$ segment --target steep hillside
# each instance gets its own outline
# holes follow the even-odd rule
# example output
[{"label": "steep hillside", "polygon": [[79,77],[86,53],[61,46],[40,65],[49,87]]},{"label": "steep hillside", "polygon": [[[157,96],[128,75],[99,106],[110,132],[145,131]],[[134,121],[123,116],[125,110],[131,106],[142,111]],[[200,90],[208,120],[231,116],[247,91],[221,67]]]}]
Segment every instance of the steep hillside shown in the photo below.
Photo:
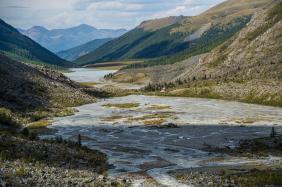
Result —
[{"label": "steep hillside", "polygon": [[0,51],[4,53],[12,58],[17,60],[22,61],[33,63],[40,63],[57,66],[68,67],[72,65],[72,64],[58,57],[54,54],[41,46],[29,38],[19,33],[17,30],[0,19]]},{"label": "steep hillside", "polygon": [[282,37],[281,33],[282,27],[282,3],[277,1],[255,14],[249,24],[237,34],[210,52],[210,53],[199,55],[171,65],[166,65],[147,68],[131,69],[127,69],[117,72],[114,76],[114,80],[121,81],[136,82],[143,75],[142,79],[150,83],[144,90],[158,92],[162,90],[160,94],[184,96],[207,97],[229,99],[278,106],[282,106]]},{"label": "steep hillside", "polygon": [[109,38],[106,38],[104,39],[98,39],[88,42],[87,43],[70,49],[63,51],[58,52],[57,55],[62,58],[66,60],[71,61],[75,60],[81,56],[88,54],[88,53],[93,51],[104,44],[113,39]]},{"label": "steep hillside", "polygon": [[53,52],[57,52],[69,49],[86,43],[91,41],[95,39],[114,38],[118,37],[122,35],[127,31],[124,29],[98,29],[89,25],[83,24],[78,26],[65,29],[57,29],[49,30],[43,27],[39,26],[35,26],[27,30],[19,29],[21,33],[29,37],[43,46]]},{"label": "steep hillside", "polygon": [[61,74],[49,69],[44,68],[40,66],[28,65],[13,60],[1,54],[0,55],[0,156],[0,176],[1,186],[78,186],[110,186],[107,184],[116,184],[116,186],[129,186],[125,182],[111,179],[105,176],[108,166],[106,154],[100,152],[83,146],[79,143],[73,140],[64,140],[58,136],[56,139],[40,140],[36,133],[41,132],[49,133],[54,131],[43,128],[50,124],[53,117],[59,117],[73,114],[76,111],[70,107],[93,102],[94,98],[84,92],[82,87]]},{"label": "steep hillside", "polygon": [[146,66],[173,63],[195,55],[210,51],[212,49],[225,41],[245,26],[249,22],[251,15],[260,8],[272,1],[270,0],[262,0],[258,1],[252,0],[244,0],[244,4],[240,1],[230,0],[213,8],[206,12],[194,17],[184,17],[184,16],[165,18],[158,20],[153,20],[144,22],[139,26],[119,38],[112,41],[102,46],[93,52],[79,58],[74,62],[81,64],[87,64],[108,61],[131,59],[143,59],[154,58],[164,56],[170,56],[174,54],[178,54],[176,56],[153,59],[137,65],[133,65],[130,67],[142,67]]},{"label": "steep hillside", "polygon": [[2,119],[2,112],[9,111],[13,112],[12,118],[16,117],[22,122],[29,122],[38,120],[49,116],[60,115],[68,111],[67,107],[70,107],[85,103],[88,103],[94,100],[92,97],[82,91],[77,83],[75,83],[61,74],[55,71],[38,66],[38,67],[27,65],[13,60],[1,54],[0,55],[0,110],[0,124]]}]

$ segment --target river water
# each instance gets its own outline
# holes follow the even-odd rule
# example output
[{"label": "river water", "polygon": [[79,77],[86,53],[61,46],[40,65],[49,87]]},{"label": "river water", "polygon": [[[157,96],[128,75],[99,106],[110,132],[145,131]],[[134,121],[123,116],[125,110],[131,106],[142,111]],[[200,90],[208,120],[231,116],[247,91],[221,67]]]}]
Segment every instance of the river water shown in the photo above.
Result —
[{"label": "river water", "polygon": [[[280,108],[211,99],[183,98],[177,97],[164,97],[137,95],[131,95],[129,96],[100,100],[96,103],[85,105],[78,108],[79,112],[72,116],[64,117],[55,119],[51,127],[57,130],[56,134],[68,139],[76,140],[78,134],[82,135],[82,142],[91,148],[99,150],[107,154],[112,167],[109,171],[109,175],[114,176],[122,176],[130,174],[142,173],[142,175],[148,175],[161,184],[169,186],[186,186],[180,183],[166,172],[178,169],[182,169],[194,167],[199,167],[203,161],[219,156],[216,154],[207,152],[200,150],[207,144],[219,147],[227,146],[231,148],[237,145],[240,139],[244,139],[261,137],[269,135],[273,125],[278,132],[282,133],[282,109]],[[109,72],[103,71],[84,69],[75,70],[68,76],[77,81],[89,82],[96,81]],[[246,163],[255,161],[249,159],[239,158],[234,159],[227,156],[225,162],[217,163],[213,163],[213,165]],[[177,124],[178,128],[161,128],[161,125],[149,125],[146,123],[158,120],[162,117],[163,123],[172,123]],[[132,108],[121,108],[115,107],[115,104],[123,104],[125,103],[135,103],[136,106]],[[137,187],[140,181],[139,179],[135,181]],[[265,162],[269,159],[267,159],[258,162]]]}]

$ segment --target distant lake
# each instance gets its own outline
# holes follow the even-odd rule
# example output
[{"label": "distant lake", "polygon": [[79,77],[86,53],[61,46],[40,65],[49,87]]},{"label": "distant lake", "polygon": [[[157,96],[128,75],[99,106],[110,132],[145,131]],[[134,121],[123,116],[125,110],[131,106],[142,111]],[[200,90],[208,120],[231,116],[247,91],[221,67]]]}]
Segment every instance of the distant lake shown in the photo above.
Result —
[{"label": "distant lake", "polygon": [[66,76],[75,81],[80,82],[97,82],[101,80],[104,76],[110,73],[113,73],[117,70],[103,70],[92,68],[73,68],[69,70],[72,72],[68,73],[65,73]]}]

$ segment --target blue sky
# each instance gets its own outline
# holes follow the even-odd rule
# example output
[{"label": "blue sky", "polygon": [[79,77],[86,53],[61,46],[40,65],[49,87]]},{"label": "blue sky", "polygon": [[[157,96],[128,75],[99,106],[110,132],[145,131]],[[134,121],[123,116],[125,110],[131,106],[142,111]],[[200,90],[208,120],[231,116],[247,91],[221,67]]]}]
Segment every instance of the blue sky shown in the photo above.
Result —
[{"label": "blue sky", "polygon": [[135,27],[141,22],[145,20],[170,16],[177,15],[184,15],[189,16],[196,15],[219,3],[223,2],[225,0],[0,0],[0,17],[12,25],[18,28],[28,28],[35,25],[43,26],[50,29],[55,28],[63,28],[75,26],[81,24],[88,24],[100,28],[123,28],[130,29]]}]

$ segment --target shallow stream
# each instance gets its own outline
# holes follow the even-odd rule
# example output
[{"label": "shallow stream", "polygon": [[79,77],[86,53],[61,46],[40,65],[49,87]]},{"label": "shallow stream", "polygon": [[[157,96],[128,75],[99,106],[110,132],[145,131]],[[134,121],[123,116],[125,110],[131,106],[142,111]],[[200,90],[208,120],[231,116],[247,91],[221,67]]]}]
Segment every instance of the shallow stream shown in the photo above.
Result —
[{"label": "shallow stream", "polygon": [[[56,135],[75,140],[80,133],[83,144],[106,153],[112,166],[108,173],[112,176],[121,176],[130,174],[146,176],[150,176],[159,183],[170,186],[186,186],[178,183],[176,179],[167,174],[168,171],[202,166],[205,161],[220,156],[218,154],[202,151],[202,148],[208,145],[220,147],[227,146],[231,148],[235,147],[238,143],[240,139],[248,139],[267,136],[270,134],[271,128],[273,125],[278,132],[282,133],[282,109],[280,108],[211,99],[181,98],[177,97],[165,97],[134,95],[124,97],[103,99],[95,103],[78,107],[79,112],[72,116],[64,117],[55,119],[51,127],[57,130]],[[277,159],[266,158],[264,159],[252,160],[245,158],[239,158],[235,159],[224,155],[225,160],[220,162],[206,162],[205,165],[233,165],[254,162],[268,162],[277,161]],[[77,77],[74,71],[70,77],[77,81],[81,80],[84,82],[96,81],[97,77],[88,72],[91,78],[82,78],[81,74],[82,70],[77,70]],[[162,128],[162,124],[172,123],[176,125],[175,128]],[[120,108],[118,104],[126,104],[135,104],[135,107],[128,107]],[[103,76],[106,72],[101,72],[94,70],[93,74],[99,72],[99,77]],[[136,180],[137,187],[140,180]],[[160,118],[162,123],[158,125]]]}]

